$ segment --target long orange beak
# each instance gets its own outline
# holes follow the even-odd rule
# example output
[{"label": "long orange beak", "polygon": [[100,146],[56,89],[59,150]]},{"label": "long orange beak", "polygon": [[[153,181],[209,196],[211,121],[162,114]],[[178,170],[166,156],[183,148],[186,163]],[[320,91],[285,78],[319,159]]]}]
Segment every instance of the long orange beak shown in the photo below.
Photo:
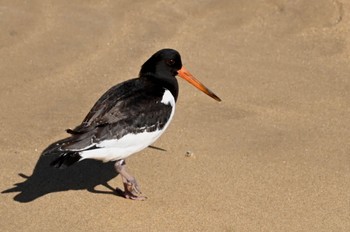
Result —
[{"label": "long orange beak", "polygon": [[182,67],[178,72],[178,74],[179,76],[187,81],[198,89],[200,90],[209,96],[216,100],[220,102],[222,100],[210,90],[197,80],[183,65]]}]

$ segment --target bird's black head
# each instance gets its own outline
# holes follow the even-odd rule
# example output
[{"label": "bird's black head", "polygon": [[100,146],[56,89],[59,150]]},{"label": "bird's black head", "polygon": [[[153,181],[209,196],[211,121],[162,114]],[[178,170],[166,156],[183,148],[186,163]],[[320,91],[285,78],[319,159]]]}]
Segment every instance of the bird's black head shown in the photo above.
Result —
[{"label": "bird's black head", "polygon": [[175,50],[171,49],[162,49],[157,52],[148,59],[142,66],[140,72],[139,76],[144,76],[167,77],[171,76],[175,77],[178,73],[178,69],[179,71],[182,67],[181,57],[179,53]]},{"label": "bird's black head", "polygon": [[170,90],[176,100],[178,93],[178,84],[175,76],[178,75],[203,92],[218,101],[222,100],[217,96],[210,90],[201,83],[182,65],[181,58],[180,54],[176,50],[170,49],[162,49],[153,55],[142,65],[141,70],[139,76],[142,78],[147,78],[151,77],[153,81],[155,81],[164,87]]}]

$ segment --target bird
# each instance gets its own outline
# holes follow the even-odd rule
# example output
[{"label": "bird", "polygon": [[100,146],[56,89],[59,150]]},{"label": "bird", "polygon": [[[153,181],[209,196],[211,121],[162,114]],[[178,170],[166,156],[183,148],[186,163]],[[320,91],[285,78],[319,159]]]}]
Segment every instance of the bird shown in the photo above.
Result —
[{"label": "bird", "polygon": [[144,200],[148,197],[143,195],[137,180],[126,169],[125,159],[131,155],[146,148],[155,142],[164,132],[173,118],[179,91],[179,86],[176,76],[179,76],[215,100],[221,102],[220,98],[200,82],[183,66],[179,52],[173,49],[167,48],[156,51],[141,67],[138,77],[125,81],[114,86],[104,93],[93,106],[80,125],[66,131],[70,136],[50,144],[41,154],[57,156],[50,165],[59,169],[63,169],[85,159],[93,159],[105,162],[115,162],[114,166],[117,173],[121,176],[124,189],[122,194],[126,199],[137,200]]}]

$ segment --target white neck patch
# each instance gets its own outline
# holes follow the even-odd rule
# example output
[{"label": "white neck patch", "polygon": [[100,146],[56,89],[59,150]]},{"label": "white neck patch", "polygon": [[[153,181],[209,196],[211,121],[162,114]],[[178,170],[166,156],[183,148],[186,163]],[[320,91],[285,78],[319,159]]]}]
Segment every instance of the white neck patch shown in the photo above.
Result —
[{"label": "white neck patch", "polygon": [[161,102],[162,103],[166,105],[170,104],[173,108],[175,104],[175,100],[173,96],[170,91],[166,89],[163,95]]}]

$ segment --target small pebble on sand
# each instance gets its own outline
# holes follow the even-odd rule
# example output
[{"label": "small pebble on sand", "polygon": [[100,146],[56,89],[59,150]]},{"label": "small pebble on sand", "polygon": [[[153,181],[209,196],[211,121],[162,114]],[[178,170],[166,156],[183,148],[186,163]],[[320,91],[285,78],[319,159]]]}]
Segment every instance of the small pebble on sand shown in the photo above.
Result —
[{"label": "small pebble on sand", "polygon": [[194,153],[191,151],[186,151],[185,156],[186,157],[194,157]]}]

